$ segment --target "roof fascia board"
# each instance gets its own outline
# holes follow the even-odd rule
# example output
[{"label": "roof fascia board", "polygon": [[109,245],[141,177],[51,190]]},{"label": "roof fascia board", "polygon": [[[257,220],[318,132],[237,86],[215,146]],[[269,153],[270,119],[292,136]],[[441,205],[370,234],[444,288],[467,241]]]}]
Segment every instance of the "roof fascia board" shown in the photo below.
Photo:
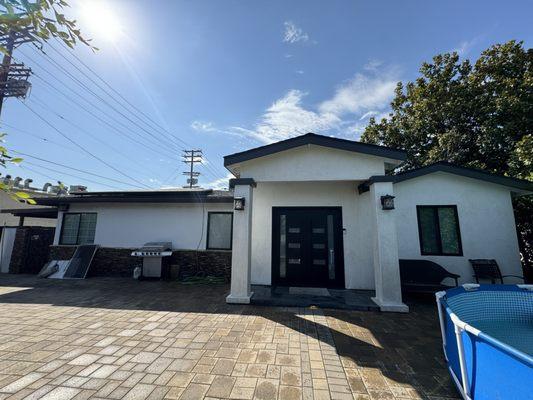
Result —
[{"label": "roof fascia board", "polygon": [[402,150],[394,149],[388,147],[369,144],[342,139],[313,134],[308,134],[241,152],[228,155],[224,157],[224,166],[228,166],[277,153],[283,151],[311,144],[319,146],[354,152],[372,155],[389,159],[404,161],[406,158],[406,152]]}]

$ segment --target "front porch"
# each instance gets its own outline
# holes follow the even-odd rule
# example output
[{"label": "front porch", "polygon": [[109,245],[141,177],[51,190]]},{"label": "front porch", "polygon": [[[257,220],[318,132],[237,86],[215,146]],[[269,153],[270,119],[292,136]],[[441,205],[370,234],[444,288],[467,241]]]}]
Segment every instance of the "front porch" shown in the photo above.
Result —
[{"label": "front porch", "polygon": [[308,307],[327,308],[360,311],[380,311],[379,307],[372,299],[376,292],[369,290],[360,290],[317,288],[276,286],[252,285],[252,293],[251,304],[265,306],[296,307]]}]

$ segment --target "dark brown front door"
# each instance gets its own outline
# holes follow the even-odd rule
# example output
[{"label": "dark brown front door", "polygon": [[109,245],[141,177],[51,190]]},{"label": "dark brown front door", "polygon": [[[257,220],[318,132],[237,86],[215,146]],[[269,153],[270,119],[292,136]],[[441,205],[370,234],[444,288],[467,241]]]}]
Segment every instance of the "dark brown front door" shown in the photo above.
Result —
[{"label": "dark brown front door", "polygon": [[344,271],[342,233],[342,215],[340,207],[273,207],[273,231],[272,268],[273,284],[293,286],[326,287],[344,287]]}]

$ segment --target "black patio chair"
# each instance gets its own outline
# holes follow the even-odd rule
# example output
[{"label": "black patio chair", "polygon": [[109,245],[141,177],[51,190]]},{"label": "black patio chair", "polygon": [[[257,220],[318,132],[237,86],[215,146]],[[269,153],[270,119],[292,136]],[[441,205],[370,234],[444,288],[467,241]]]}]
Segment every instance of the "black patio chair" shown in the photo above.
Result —
[{"label": "black patio chair", "polygon": [[405,259],[399,259],[402,292],[434,293],[441,290],[445,290],[454,287],[441,282],[446,278],[452,278],[455,282],[455,286],[458,286],[458,278],[461,276],[448,271],[438,264],[429,260]]},{"label": "black patio chair", "polygon": [[503,278],[509,277],[513,277],[518,278],[524,280],[524,276],[510,275],[502,275],[501,271],[495,259],[468,259],[471,264],[474,272],[473,276],[478,284],[480,280],[490,280],[492,284],[495,284],[498,279],[502,285],[503,283]]}]

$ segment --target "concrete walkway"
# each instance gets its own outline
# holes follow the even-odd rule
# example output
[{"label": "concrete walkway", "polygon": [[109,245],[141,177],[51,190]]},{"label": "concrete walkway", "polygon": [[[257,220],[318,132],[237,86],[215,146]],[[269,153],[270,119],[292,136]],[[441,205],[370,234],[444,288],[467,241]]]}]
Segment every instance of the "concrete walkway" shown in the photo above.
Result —
[{"label": "concrete walkway", "polygon": [[441,399],[458,398],[443,362],[435,311],[432,305],[411,305],[413,311],[406,315],[365,312],[245,306],[230,306],[224,303],[227,286],[190,286],[169,282],[138,282],[128,279],[93,279],[74,281],[39,280],[28,276],[0,275],[0,399],[174,399],[218,398],[223,399]]}]

